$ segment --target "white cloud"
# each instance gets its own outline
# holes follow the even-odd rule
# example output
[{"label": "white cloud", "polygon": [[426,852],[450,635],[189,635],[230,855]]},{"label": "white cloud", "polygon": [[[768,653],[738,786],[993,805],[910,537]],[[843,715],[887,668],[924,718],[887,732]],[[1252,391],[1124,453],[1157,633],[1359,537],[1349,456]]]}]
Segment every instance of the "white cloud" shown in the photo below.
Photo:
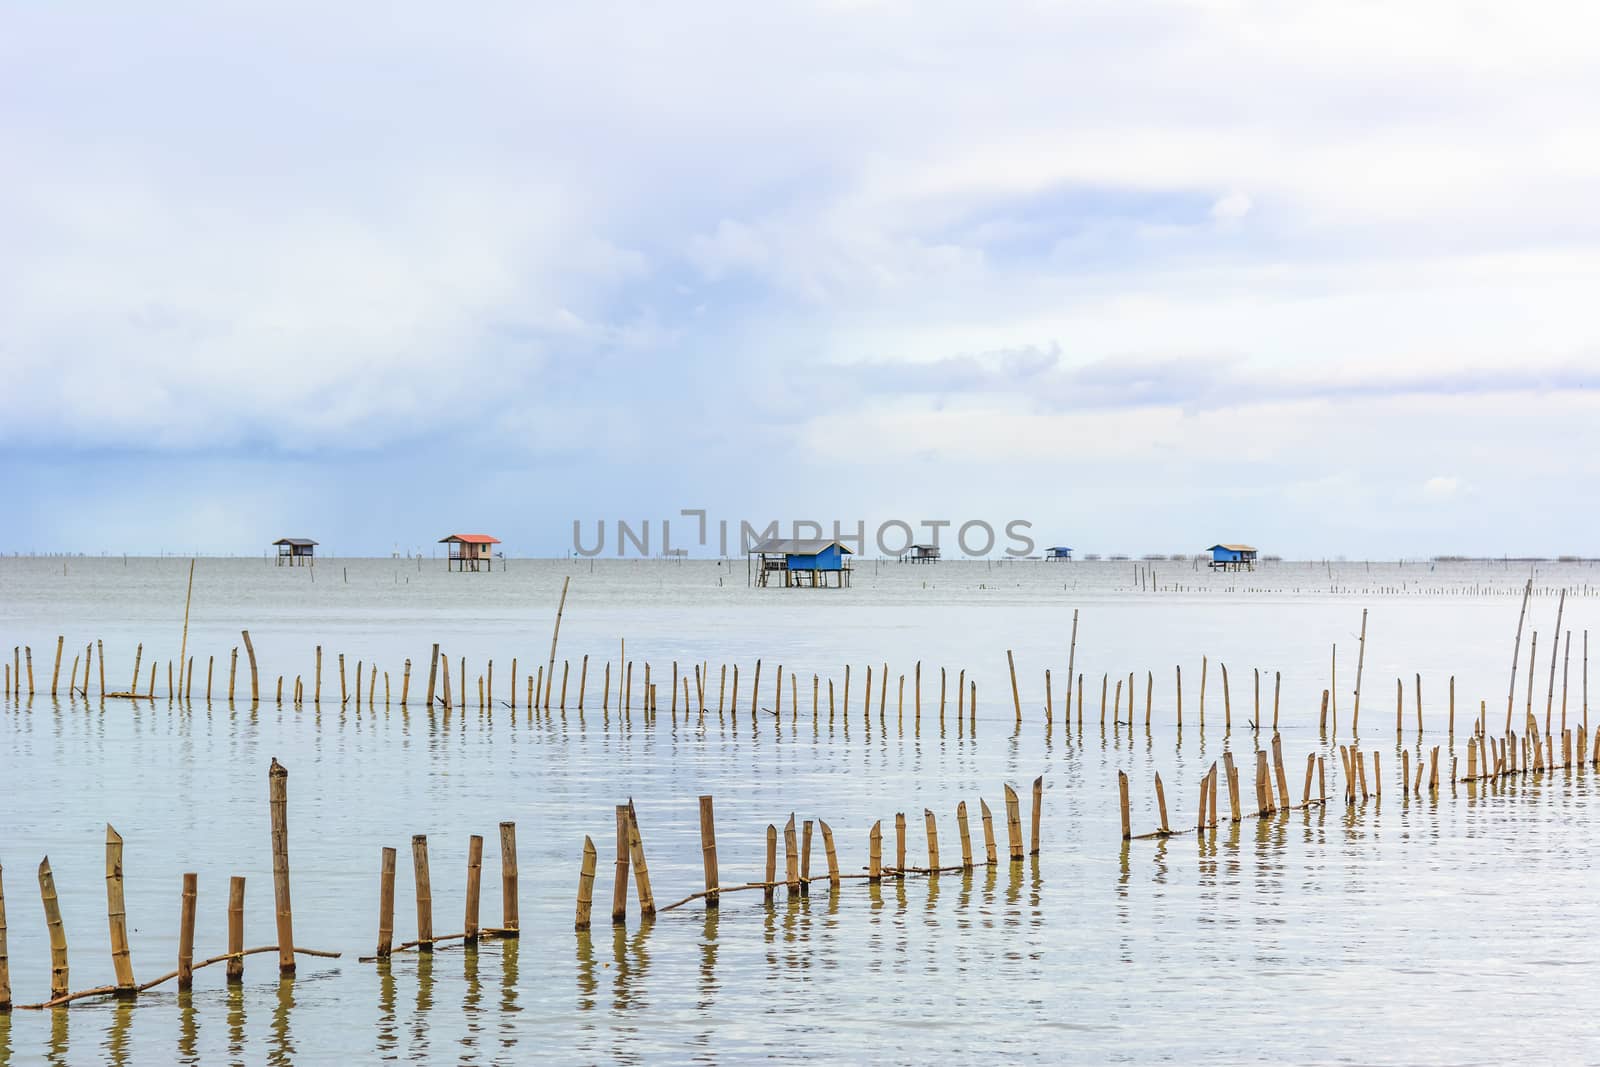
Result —
[{"label": "white cloud", "polygon": [[1461,488],[1461,480],[1455,477],[1435,476],[1428,479],[1423,485],[1423,495],[1431,499],[1440,500],[1451,498],[1455,496]]}]

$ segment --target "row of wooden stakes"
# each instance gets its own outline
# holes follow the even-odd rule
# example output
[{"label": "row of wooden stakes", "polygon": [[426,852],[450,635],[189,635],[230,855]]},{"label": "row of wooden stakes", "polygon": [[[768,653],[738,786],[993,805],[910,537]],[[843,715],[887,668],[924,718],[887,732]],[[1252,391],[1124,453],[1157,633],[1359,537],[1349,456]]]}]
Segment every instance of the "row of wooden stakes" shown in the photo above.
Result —
[{"label": "row of wooden stakes", "polygon": [[[274,759],[269,767],[269,799],[277,944],[246,949],[243,942],[245,879],[237,875],[230,879],[227,915],[227,952],[196,961],[194,955],[198,894],[197,873],[183,874],[179,910],[179,945],[175,970],[141,983],[136,980],[129,945],[124,901],[123,838],[110,824],[106,826],[105,854],[107,910],[115,984],[71,991],[67,939],[53,873],[47,856],[39,863],[38,880],[51,951],[50,995],[46,1001],[15,1006],[33,1010],[60,1007],[89,997],[108,996],[131,998],[175,979],[180,990],[191,988],[195,970],[225,962],[227,983],[237,983],[243,980],[245,956],[276,952],[281,974],[293,974],[296,954],[337,959],[340,953],[306,948],[294,945],[287,844],[287,770]],[[3,874],[0,870],[0,1013],[12,1008]]]}]

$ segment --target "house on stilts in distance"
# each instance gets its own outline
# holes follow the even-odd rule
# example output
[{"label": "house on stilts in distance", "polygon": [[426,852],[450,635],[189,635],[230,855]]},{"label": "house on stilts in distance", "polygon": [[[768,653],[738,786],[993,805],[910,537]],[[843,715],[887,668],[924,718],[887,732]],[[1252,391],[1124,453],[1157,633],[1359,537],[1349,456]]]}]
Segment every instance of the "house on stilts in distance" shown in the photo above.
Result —
[{"label": "house on stilts in distance", "polygon": [[852,568],[847,557],[853,553],[839,541],[831,539],[795,539],[769,538],[755,545],[747,554],[747,575],[753,563],[754,570],[748,579],[761,587],[775,585],[787,588],[844,588],[849,586]]},{"label": "house on stilts in distance", "polygon": [[1213,558],[1209,565],[1213,570],[1253,571],[1257,557],[1257,549],[1251,546],[1240,544],[1215,544],[1209,550]]},{"label": "house on stilts in distance", "polygon": [[492,570],[493,556],[492,546],[500,543],[499,539],[483,534],[453,534],[441,539],[439,543],[448,545],[447,571],[454,570],[467,571]]},{"label": "house on stilts in distance", "polygon": [[273,543],[277,550],[276,566],[301,566],[314,565],[314,549],[318,542],[307,538],[281,538]]}]

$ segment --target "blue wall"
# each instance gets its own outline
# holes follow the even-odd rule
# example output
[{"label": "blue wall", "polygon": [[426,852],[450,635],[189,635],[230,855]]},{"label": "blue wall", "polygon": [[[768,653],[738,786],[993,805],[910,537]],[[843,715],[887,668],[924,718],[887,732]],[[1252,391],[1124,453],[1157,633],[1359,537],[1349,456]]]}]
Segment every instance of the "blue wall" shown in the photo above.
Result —
[{"label": "blue wall", "polygon": [[791,554],[786,557],[788,570],[839,571],[843,569],[843,554],[839,546],[834,545],[815,555],[807,555]]},{"label": "blue wall", "polygon": [[1237,551],[1224,548],[1219,546],[1212,550],[1214,562],[1239,562],[1243,561],[1244,557],[1243,553]]}]

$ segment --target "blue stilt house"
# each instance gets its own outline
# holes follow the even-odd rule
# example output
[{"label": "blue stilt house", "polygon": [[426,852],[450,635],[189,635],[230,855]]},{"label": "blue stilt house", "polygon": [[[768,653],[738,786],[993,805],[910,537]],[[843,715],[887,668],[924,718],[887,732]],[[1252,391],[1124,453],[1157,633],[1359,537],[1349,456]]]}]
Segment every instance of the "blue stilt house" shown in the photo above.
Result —
[{"label": "blue stilt house", "polygon": [[771,538],[758,543],[750,551],[750,555],[759,561],[755,583],[760,586],[779,585],[783,587],[841,588],[848,587],[852,568],[847,557],[853,553],[839,541],[831,539],[793,539]]},{"label": "blue stilt house", "polygon": [[1240,544],[1215,544],[1209,550],[1213,556],[1209,565],[1212,569],[1223,570],[1253,570],[1257,557],[1257,550],[1251,546]]},{"label": "blue stilt house", "polygon": [[1072,548],[1065,546],[1051,546],[1046,551],[1046,561],[1072,561]]}]

